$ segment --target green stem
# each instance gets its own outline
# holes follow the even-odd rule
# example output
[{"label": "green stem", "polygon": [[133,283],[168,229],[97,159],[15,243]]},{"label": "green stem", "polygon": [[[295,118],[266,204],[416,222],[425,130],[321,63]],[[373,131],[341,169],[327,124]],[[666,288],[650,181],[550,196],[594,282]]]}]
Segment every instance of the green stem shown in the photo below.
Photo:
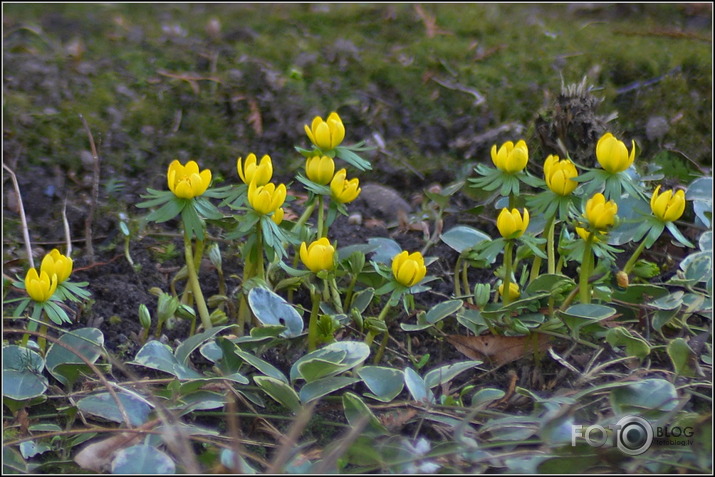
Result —
[{"label": "green stem", "polygon": [[[387,328],[387,324],[385,323],[385,334],[382,341],[379,349],[374,358],[373,364],[377,365],[381,360],[389,338],[389,333]],[[382,321],[384,324],[385,318],[391,306],[389,299],[383,308],[378,317],[378,321]]]},{"label": "green stem", "polygon": [[199,314],[203,326],[205,330],[211,329],[212,325],[207,307],[201,290],[193,255],[191,240],[187,231],[184,231],[184,243],[185,259],[188,271],[188,279]]},{"label": "green stem", "polygon": [[462,266],[462,280],[465,293],[468,297],[467,301],[471,304],[475,304],[472,296],[469,292],[470,290],[468,279],[468,263],[465,261]]},{"label": "green stem", "polygon": [[316,349],[318,333],[317,325],[319,308],[321,300],[321,293],[314,288],[311,291],[312,306],[308,330],[308,352],[314,351]]},{"label": "green stem", "polygon": [[352,302],[353,298],[354,288],[357,282],[358,274],[354,274],[352,277],[347,289],[344,302],[344,310],[350,310],[352,307]]},{"label": "green stem", "polygon": [[332,298],[333,303],[338,313],[342,314],[344,310],[342,304],[341,298],[339,292],[336,281],[334,276],[332,276],[329,281],[329,286]]},{"label": "green stem", "polygon": [[512,252],[513,244],[511,240],[507,240],[505,247],[504,254],[504,270],[503,289],[502,298],[503,306],[507,306],[510,302],[510,290],[512,270]]},{"label": "green stem", "polygon": [[555,244],[555,227],[556,221],[554,215],[549,221],[546,226],[547,234],[547,274],[554,274],[556,269]]},{"label": "green stem", "polygon": [[305,224],[307,220],[312,214],[315,208],[316,204],[315,197],[306,207],[303,213],[299,219],[293,227],[292,232],[297,234],[298,229]]},{"label": "green stem", "polygon": [[317,231],[317,235],[318,239],[327,236],[327,231],[324,222],[324,211],[323,196],[319,194],[318,199],[318,216]]},{"label": "green stem", "polygon": [[453,279],[454,283],[454,294],[455,298],[461,297],[462,293],[460,285],[460,277],[459,279],[461,264],[462,266],[462,255],[460,254],[456,262],[454,272],[453,271],[454,277]]},{"label": "green stem", "polygon": [[582,256],[579,286],[580,300],[582,304],[589,304],[591,301],[591,294],[589,282],[589,278],[592,272],[592,267],[593,253],[592,255],[593,232],[590,232],[588,237],[585,242],[583,257]]},{"label": "green stem", "polygon": [[635,265],[636,262],[645,247],[645,240],[643,240],[625,265],[623,271],[627,274],[629,274]]}]

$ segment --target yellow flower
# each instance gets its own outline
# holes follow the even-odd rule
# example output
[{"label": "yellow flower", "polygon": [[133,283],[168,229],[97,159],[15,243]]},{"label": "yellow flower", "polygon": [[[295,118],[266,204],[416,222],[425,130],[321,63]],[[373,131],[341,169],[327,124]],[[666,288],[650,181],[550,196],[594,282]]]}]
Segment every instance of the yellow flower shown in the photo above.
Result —
[{"label": "yellow flower", "polygon": [[[520,292],[519,287],[515,282],[510,282],[509,287],[509,302],[516,300],[520,297]],[[503,296],[504,288],[503,282],[498,288],[498,292],[500,296]]]},{"label": "yellow flower", "polygon": [[314,182],[323,185],[330,183],[333,178],[335,170],[335,164],[333,159],[328,156],[314,156],[307,159],[305,166],[306,174],[309,179]]},{"label": "yellow flower", "polygon": [[174,160],[169,166],[167,174],[168,184],[169,189],[178,197],[184,199],[190,199],[202,195],[207,189],[211,181],[212,175],[210,169],[205,169],[199,173],[199,169],[198,164],[194,161],[190,161],[184,166],[178,160]]},{"label": "yellow flower", "polygon": [[601,231],[606,229],[609,227],[614,225],[618,208],[616,203],[612,200],[606,201],[605,196],[601,193],[596,193],[592,198],[588,200],[586,204],[584,216],[588,221],[593,229]]},{"label": "yellow flower", "polygon": [[274,222],[276,225],[280,225],[284,217],[284,210],[282,207],[278,207],[280,208],[276,209],[271,217]]},{"label": "yellow flower", "polygon": [[577,177],[578,173],[573,162],[567,159],[561,160],[555,155],[549,155],[544,164],[544,175],[546,183],[550,190],[559,195],[564,196],[571,194],[578,184],[573,178]]},{"label": "yellow flower", "polygon": [[355,200],[358,196],[361,190],[359,187],[359,181],[356,177],[350,180],[346,180],[346,169],[342,169],[336,173],[330,183],[330,187],[333,199],[341,203],[347,203]]},{"label": "yellow flower", "polygon": [[528,210],[524,209],[523,218],[521,213],[515,208],[510,211],[506,208],[503,208],[500,213],[497,219],[497,227],[503,238],[516,238],[521,236],[527,228],[529,224],[529,214]]},{"label": "yellow flower", "polygon": [[70,258],[60,253],[58,249],[53,249],[49,254],[45,255],[41,263],[41,271],[46,272],[48,276],[56,275],[57,277],[58,284],[64,282],[71,274],[73,267],[73,260]]},{"label": "yellow flower", "polygon": [[[577,233],[584,241],[588,240],[589,235],[590,237],[590,232],[586,229],[580,227],[576,227],[575,229]],[[600,241],[598,237],[599,236],[594,236],[593,241],[594,242],[598,242]],[[600,232],[601,235],[604,232]]]},{"label": "yellow flower", "polygon": [[46,271],[42,270],[39,275],[34,267],[28,270],[25,279],[25,286],[28,294],[35,302],[46,302],[54,293],[58,284],[58,279],[56,274],[49,275]]},{"label": "yellow flower", "polygon": [[599,140],[596,147],[596,156],[599,163],[608,173],[615,174],[624,171],[630,167],[634,160],[635,154],[635,142],[632,140],[632,147],[629,153],[625,144],[617,139],[610,133],[610,132],[603,135]]},{"label": "yellow flower", "polygon": [[264,155],[261,159],[260,163],[257,162],[256,154],[250,153],[245,160],[238,158],[236,163],[238,175],[245,184],[249,184],[254,180],[258,186],[267,184],[271,180],[273,172],[272,162],[270,156]]},{"label": "yellow flower", "polygon": [[658,185],[652,195],[650,203],[653,214],[663,222],[673,222],[681,217],[685,209],[685,194],[683,190],[678,190],[674,193],[670,190],[659,193],[661,185]]},{"label": "yellow flower", "polygon": [[310,129],[306,124],[304,127],[306,133],[313,144],[325,152],[333,149],[339,145],[343,140],[345,135],[345,128],[339,116],[336,112],[332,112],[325,122],[322,117],[316,116],[313,120]]},{"label": "yellow flower", "polygon": [[334,257],[335,249],[330,243],[327,238],[323,237],[313,242],[309,245],[303,242],[300,248],[300,256],[301,260],[306,267],[314,273],[317,273],[323,270],[332,270],[334,266]]},{"label": "yellow flower", "polygon": [[522,171],[526,167],[528,160],[528,148],[524,140],[519,140],[516,145],[511,141],[506,141],[498,150],[496,144],[491,148],[491,157],[494,164],[498,169],[508,173],[514,173]]},{"label": "yellow flower", "polygon": [[417,284],[424,279],[427,270],[425,265],[423,255],[419,252],[414,252],[410,254],[408,251],[403,251],[393,257],[392,266],[392,271],[397,282],[406,287],[411,287]]},{"label": "yellow flower", "polygon": [[262,214],[269,214],[276,211],[283,205],[287,193],[285,185],[281,184],[277,187],[272,182],[265,185],[258,186],[252,181],[249,186],[247,195],[249,203],[254,210]]}]

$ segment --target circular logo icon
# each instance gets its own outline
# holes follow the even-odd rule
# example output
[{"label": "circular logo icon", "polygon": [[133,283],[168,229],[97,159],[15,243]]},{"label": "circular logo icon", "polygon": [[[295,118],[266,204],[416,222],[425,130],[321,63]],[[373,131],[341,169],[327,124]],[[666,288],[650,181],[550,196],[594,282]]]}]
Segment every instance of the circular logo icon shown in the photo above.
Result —
[{"label": "circular logo icon", "polygon": [[634,416],[627,416],[617,421],[615,437],[618,449],[625,454],[633,456],[641,455],[649,449],[653,441],[653,431],[652,427],[648,421],[640,417]]}]

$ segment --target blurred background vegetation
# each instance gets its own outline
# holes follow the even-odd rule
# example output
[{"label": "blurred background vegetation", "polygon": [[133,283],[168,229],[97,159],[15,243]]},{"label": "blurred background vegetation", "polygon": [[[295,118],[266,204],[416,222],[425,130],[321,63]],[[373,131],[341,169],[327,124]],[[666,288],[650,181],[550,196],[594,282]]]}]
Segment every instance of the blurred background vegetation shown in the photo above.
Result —
[{"label": "blurred background vegetation", "polygon": [[488,161],[491,144],[525,137],[539,165],[542,157],[534,126],[538,117],[549,118],[562,85],[584,81],[599,100],[598,114],[618,113],[610,128],[620,139],[638,141],[641,159],[668,167],[683,184],[710,167],[712,152],[712,3],[591,4],[151,4],[3,4],[3,125],[5,162],[22,174],[28,166],[58,167],[79,182],[92,171],[88,138],[79,115],[86,117],[102,156],[102,178],[138,178],[137,190],[143,190],[150,176],[157,186],[171,159],[196,159],[219,179],[235,180],[235,159],[251,152],[272,155],[279,176],[288,177],[303,163],[293,146],[307,146],[303,125],[336,109],[347,126],[346,144],[366,140],[374,147],[375,179],[396,186],[411,187],[463,178],[470,173],[475,161]]}]

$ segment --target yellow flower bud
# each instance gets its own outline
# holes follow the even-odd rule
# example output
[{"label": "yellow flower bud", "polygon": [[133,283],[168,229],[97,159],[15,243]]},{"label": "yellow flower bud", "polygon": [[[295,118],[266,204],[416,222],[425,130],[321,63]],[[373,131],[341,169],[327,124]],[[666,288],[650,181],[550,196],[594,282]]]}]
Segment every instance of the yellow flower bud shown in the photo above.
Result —
[{"label": "yellow flower bud", "polygon": [[330,243],[327,238],[323,237],[307,245],[304,241],[301,245],[299,254],[302,262],[308,269],[315,273],[325,270],[332,270],[334,266],[334,257],[335,249]]},{"label": "yellow flower bud", "polygon": [[671,222],[680,218],[685,210],[685,194],[683,190],[678,190],[674,193],[670,190],[659,193],[661,185],[658,185],[652,195],[650,203],[653,214],[659,219],[664,222]]},{"label": "yellow flower bud", "polygon": [[313,144],[325,152],[332,150],[336,147],[343,141],[345,134],[345,128],[339,116],[336,112],[332,112],[325,121],[321,117],[317,116],[313,119],[310,129],[306,124],[304,127],[306,133]]},{"label": "yellow flower bud", "polygon": [[635,154],[635,142],[632,140],[632,147],[629,153],[625,144],[621,141],[617,139],[609,132],[604,134],[599,140],[596,147],[596,154],[597,160],[604,170],[612,174],[615,174],[624,171],[630,167],[634,160]]},{"label": "yellow flower bud", "polygon": [[276,209],[271,217],[275,224],[278,225],[283,221],[284,215],[284,210],[282,207],[278,207],[280,208]]},{"label": "yellow flower bud", "polygon": [[411,287],[417,284],[423,280],[427,272],[423,257],[420,252],[414,252],[410,254],[408,251],[403,251],[393,257],[392,266],[392,271],[397,282],[406,287]]},{"label": "yellow flower bud", "polygon": [[265,185],[258,186],[252,181],[249,186],[247,195],[249,203],[254,210],[262,214],[269,214],[275,211],[282,206],[285,200],[287,193],[285,185],[281,184],[277,187],[272,182]]},{"label": "yellow flower bud", "polygon": [[58,283],[57,275],[55,274],[50,275],[44,270],[38,275],[37,271],[34,267],[28,270],[25,279],[25,284],[26,290],[31,299],[37,302],[45,302],[53,295],[57,287]]},{"label": "yellow flower bud", "polygon": [[523,218],[521,213],[516,208],[510,211],[506,208],[503,208],[500,213],[497,219],[497,227],[503,238],[517,238],[521,236],[529,226],[529,214],[528,210],[524,209]]},{"label": "yellow flower bud", "polygon": [[[589,236],[591,235],[589,231],[586,229],[580,227],[576,227],[575,229],[577,233],[584,241],[588,240]],[[599,240],[598,236],[594,236],[593,241],[594,242],[599,242]],[[600,233],[603,234],[603,232]]]},{"label": "yellow flower bud", "polygon": [[[518,284],[514,283],[515,282],[510,282],[509,287],[509,302],[512,302],[520,297],[520,292]],[[498,292],[500,296],[504,296],[504,284],[502,283],[498,288]]]},{"label": "yellow flower bud", "polygon": [[346,180],[346,169],[342,169],[336,173],[330,183],[330,187],[333,199],[341,203],[347,203],[355,200],[358,196],[361,190],[359,187],[359,181],[356,177],[350,180]]},{"label": "yellow flower bud", "polygon": [[609,227],[613,226],[615,222],[615,218],[618,208],[616,203],[612,200],[606,201],[605,196],[601,193],[596,193],[592,198],[588,200],[586,204],[584,216],[588,221],[592,228],[600,231],[605,230]]},{"label": "yellow flower bud", "polygon": [[169,166],[167,174],[168,186],[171,191],[178,197],[184,199],[190,199],[202,195],[207,189],[211,181],[212,175],[210,169],[205,169],[199,173],[199,169],[198,164],[194,161],[190,161],[184,166],[178,160],[174,160]]},{"label": "yellow flower bud", "polygon": [[45,255],[41,263],[41,271],[45,271],[48,276],[56,275],[58,280],[58,284],[64,282],[71,274],[73,267],[73,260],[70,258],[60,253],[58,249],[53,249],[49,254]]},{"label": "yellow flower bud", "polygon": [[335,164],[333,159],[328,156],[313,156],[306,160],[305,168],[308,179],[316,183],[323,185],[330,183],[333,178],[335,170]]},{"label": "yellow flower bud", "polygon": [[524,140],[520,140],[515,144],[511,141],[505,142],[498,150],[494,144],[491,150],[491,157],[494,164],[499,170],[509,173],[514,173],[522,171],[526,167],[528,160],[528,148]]},{"label": "yellow flower bud", "polygon": [[574,179],[578,174],[575,165],[569,159],[559,160],[559,156],[549,155],[544,164],[544,175],[546,183],[550,190],[559,195],[564,196],[571,194],[578,184]]},{"label": "yellow flower bud", "polygon": [[273,172],[272,160],[269,155],[264,155],[261,159],[260,163],[257,162],[256,154],[250,153],[245,160],[238,158],[236,163],[238,175],[245,184],[249,184],[254,180],[258,186],[267,184],[271,180]]}]

